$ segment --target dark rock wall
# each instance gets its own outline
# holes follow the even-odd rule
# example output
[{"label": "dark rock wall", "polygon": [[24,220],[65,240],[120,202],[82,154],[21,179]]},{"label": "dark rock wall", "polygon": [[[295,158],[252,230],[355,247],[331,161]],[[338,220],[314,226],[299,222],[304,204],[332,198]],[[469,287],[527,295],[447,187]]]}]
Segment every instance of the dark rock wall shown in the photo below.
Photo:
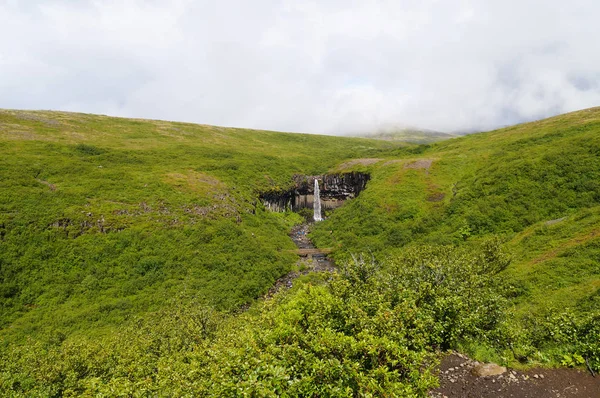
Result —
[{"label": "dark rock wall", "polygon": [[293,178],[294,188],[290,190],[281,192],[265,192],[260,197],[266,207],[273,211],[280,212],[289,209],[293,211],[297,211],[303,208],[313,208],[314,182],[316,178],[319,182],[321,203],[322,209],[331,209],[341,206],[345,200],[356,197],[365,187],[370,178],[370,174],[353,172],[352,173],[336,174],[330,174],[315,176],[311,176],[295,175]]}]

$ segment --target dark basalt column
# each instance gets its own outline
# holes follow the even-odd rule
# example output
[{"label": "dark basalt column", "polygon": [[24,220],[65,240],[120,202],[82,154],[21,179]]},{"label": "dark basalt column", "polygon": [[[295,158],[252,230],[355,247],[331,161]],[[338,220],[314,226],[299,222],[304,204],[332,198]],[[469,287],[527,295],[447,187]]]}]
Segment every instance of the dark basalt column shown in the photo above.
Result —
[{"label": "dark basalt column", "polygon": [[297,211],[303,208],[313,208],[314,182],[315,178],[319,181],[320,191],[321,205],[323,209],[332,209],[341,206],[345,200],[358,196],[361,191],[365,189],[366,185],[370,178],[370,174],[355,172],[350,173],[334,174],[328,174],[315,176],[295,175],[293,178],[294,187],[286,191],[272,191],[261,194],[260,197],[266,208],[278,212],[282,212],[288,209],[293,211]]}]

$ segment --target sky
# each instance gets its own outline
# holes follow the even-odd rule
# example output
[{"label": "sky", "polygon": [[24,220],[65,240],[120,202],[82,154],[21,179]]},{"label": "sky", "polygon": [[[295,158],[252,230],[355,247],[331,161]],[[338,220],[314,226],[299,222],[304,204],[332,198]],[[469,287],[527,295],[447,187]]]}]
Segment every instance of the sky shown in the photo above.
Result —
[{"label": "sky", "polygon": [[0,0],[0,108],[59,110],[273,130],[329,134],[364,133],[403,127],[415,127],[447,132],[466,132],[486,130],[600,105],[600,1],[594,0],[269,0]]}]

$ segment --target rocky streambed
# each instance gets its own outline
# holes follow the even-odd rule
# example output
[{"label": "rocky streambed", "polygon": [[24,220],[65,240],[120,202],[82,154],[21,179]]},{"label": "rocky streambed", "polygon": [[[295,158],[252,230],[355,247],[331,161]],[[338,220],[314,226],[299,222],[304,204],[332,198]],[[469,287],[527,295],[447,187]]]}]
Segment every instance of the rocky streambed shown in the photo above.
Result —
[{"label": "rocky streambed", "polygon": [[[313,272],[334,272],[336,268],[334,263],[326,254],[318,253],[298,256],[297,267],[300,271],[293,271],[278,279],[265,296],[270,297],[282,289],[288,289],[292,287],[295,279],[302,275],[306,275]],[[309,231],[312,224],[303,224],[293,228],[290,234],[291,238],[299,249],[316,249],[314,245],[311,241],[308,236]]]}]

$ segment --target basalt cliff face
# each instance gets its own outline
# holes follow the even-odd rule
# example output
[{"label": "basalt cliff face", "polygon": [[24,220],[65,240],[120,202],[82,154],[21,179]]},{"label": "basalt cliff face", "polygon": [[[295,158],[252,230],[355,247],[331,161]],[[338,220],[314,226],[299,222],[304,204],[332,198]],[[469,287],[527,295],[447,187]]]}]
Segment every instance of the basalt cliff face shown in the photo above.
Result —
[{"label": "basalt cliff face", "polygon": [[285,191],[271,191],[263,193],[260,197],[265,207],[272,211],[281,212],[288,210],[297,211],[303,208],[313,208],[314,192],[314,181],[318,180],[320,188],[321,205],[323,209],[333,209],[342,205],[345,200],[358,196],[361,191],[365,189],[366,185],[370,178],[370,174],[355,172],[350,173],[317,175],[318,176],[295,175],[293,178],[293,188]]}]

